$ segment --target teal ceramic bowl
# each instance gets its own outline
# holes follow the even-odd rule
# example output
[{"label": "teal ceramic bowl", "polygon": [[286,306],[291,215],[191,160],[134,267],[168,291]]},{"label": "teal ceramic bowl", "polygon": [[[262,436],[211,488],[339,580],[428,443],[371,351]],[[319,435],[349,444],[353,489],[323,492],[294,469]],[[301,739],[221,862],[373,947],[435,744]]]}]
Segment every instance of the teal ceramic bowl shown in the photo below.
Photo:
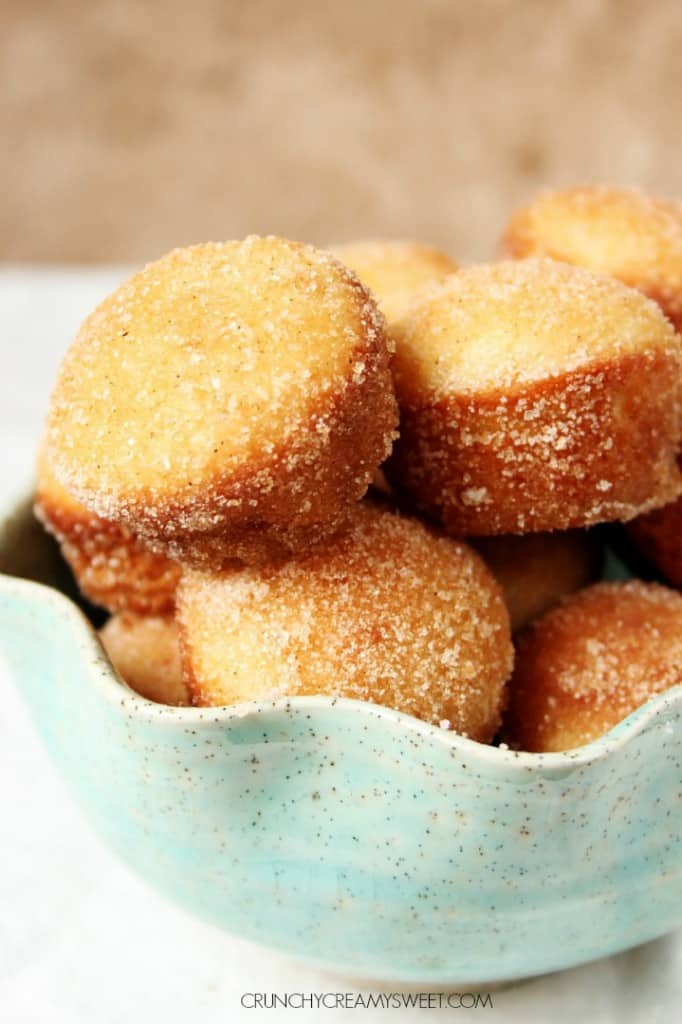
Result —
[{"label": "teal ceramic bowl", "polygon": [[502,981],[567,967],[650,940],[682,923],[682,687],[651,701],[596,743],[566,754],[528,755],[480,745],[388,709],[355,701],[309,698],[215,709],[179,709],[155,705],[133,694],[114,673],[86,617],[62,591],[64,573],[54,546],[32,519],[28,498],[9,512],[0,533],[0,645],[51,756],[97,831],[138,873],[175,902],[234,933],[337,972],[404,983],[447,984]]}]

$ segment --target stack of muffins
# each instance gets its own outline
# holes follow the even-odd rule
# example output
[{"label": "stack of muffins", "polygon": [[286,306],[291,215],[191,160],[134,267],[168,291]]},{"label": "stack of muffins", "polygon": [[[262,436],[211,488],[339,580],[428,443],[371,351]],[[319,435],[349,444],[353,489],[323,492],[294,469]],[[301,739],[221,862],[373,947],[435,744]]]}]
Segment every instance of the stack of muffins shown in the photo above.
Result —
[{"label": "stack of muffins", "polygon": [[[222,705],[316,694],[373,701],[488,743],[500,737],[518,749],[567,750],[596,738],[652,695],[682,682],[682,568],[682,476],[678,464],[682,421],[682,206],[629,190],[586,188],[547,195],[513,217],[502,238],[504,261],[459,269],[447,255],[414,243],[360,242],[328,252],[272,237],[178,249],[133,276],[91,314],[68,351],[54,389],[39,458],[36,513],[57,539],[85,597],[112,613],[100,636],[123,680],[150,699],[173,704]],[[666,582],[600,583],[604,523],[625,523],[629,542]]]}]

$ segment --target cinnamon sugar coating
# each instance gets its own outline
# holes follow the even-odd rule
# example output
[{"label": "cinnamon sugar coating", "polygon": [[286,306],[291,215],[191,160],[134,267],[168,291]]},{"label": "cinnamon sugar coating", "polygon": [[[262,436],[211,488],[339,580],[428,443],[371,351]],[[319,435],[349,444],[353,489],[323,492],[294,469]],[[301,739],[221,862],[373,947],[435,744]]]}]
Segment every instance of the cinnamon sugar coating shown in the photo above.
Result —
[{"label": "cinnamon sugar coating", "polygon": [[155,702],[176,706],[185,706],[189,704],[189,694],[183,678],[177,626],[171,617],[141,616],[130,613],[121,613],[111,617],[99,632],[99,637],[112,664],[123,680],[140,695]]},{"label": "cinnamon sugar coating", "polygon": [[435,535],[419,522],[365,502],[356,509],[349,532],[305,556],[277,566],[249,567],[221,573],[191,569],[185,574],[177,596],[185,672],[195,704],[226,705],[253,699],[266,701],[293,695],[325,695],[359,699],[388,706],[433,723],[447,725],[485,743],[491,740],[499,724],[505,683],[513,664],[508,617],[498,586],[480,559],[467,546]]},{"label": "cinnamon sugar coating", "polygon": [[601,736],[652,696],[682,683],[682,595],[659,585],[634,582],[597,584],[567,599],[560,607],[553,609],[520,635],[503,731],[504,738],[515,748],[538,752],[549,752],[573,749]]},{"label": "cinnamon sugar coating", "polygon": [[127,611],[151,615],[165,615],[173,612],[176,588],[180,575],[180,566],[163,555],[153,552],[125,526],[104,520],[78,502],[55,480],[45,457],[41,455],[38,461],[38,477],[34,510],[37,517],[58,542],[63,556],[71,569],[81,592],[90,601],[112,612]]},{"label": "cinnamon sugar coating", "polygon": [[328,253],[281,239],[251,237],[241,242],[206,244],[173,251],[126,282],[87,319],[64,360],[51,400],[47,429],[48,452],[57,481],[95,514],[130,528],[156,550],[191,564],[227,564],[232,560],[259,561],[303,550],[340,530],[389,449],[397,419],[383,319],[360,281]]},{"label": "cinnamon sugar coating", "polygon": [[659,304],[678,331],[682,331],[682,203],[650,196],[641,189],[604,186],[585,186],[542,194],[533,202],[513,215],[503,235],[501,248],[504,255],[516,258],[547,256],[610,275],[643,292]]},{"label": "cinnamon sugar coating", "polygon": [[441,280],[458,269],[458,265],[446,254],[434,248],[412,241],[380,240],[363,240],[336,246],[331,250],[338,259],[351,268],[374,295],[389,324],[406,313],[413,300],[415,293],[424,285]]},{"label": "cinnamon sugar coating", "polygon": [[565,529],[613,520],[625,520],[675,499],[682,487],[675,457],[679,442],[682,386],[682,341],[653,302],[617,281],[551,260],[527,260],[469,267],[427,290],[408,316],[391,329],[396,342],[394,373],[401,412],[400,437],[385,468],[387,477],[408,492],[422,510],[441,519],[451,533],[462,536]]},{"label": "cinnamon sugar coating", "polygon": [[476,539],[474,546],[501,586],[510,617],[512,632],[516,632],[557,604],[566,596],[582,588],[597,579],[604,561],[601,547],[594,537],[586,531],[575,530],[563,532],[526,534],[522,536],[508,535]]}]

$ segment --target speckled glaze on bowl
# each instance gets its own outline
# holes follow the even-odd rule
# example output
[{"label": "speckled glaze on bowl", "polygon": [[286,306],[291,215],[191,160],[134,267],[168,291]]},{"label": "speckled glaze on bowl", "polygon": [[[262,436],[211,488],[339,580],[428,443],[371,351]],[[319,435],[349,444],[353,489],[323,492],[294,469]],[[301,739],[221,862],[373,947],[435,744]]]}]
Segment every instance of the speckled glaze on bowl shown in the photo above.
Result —
[{"label": "speckled glaze on bowl", "polygon": [[597,743],[567,754],[528,755],[482,746],[390,710],[355,701],[308,698],[219,709],[168,709],[137,697],[116,677],[87,619],[65,594],[29,579],[59,584],[60,564],[52,543],[33,522],[28,498],[11,510],[0,530],[0,644],[51,755],[100,835],[151,884],[181,905],[232,932],[341,973],[406,983],[442,984],[502,981],[567,967],[647,941],[682,923],[682,687],[651,701]]}]

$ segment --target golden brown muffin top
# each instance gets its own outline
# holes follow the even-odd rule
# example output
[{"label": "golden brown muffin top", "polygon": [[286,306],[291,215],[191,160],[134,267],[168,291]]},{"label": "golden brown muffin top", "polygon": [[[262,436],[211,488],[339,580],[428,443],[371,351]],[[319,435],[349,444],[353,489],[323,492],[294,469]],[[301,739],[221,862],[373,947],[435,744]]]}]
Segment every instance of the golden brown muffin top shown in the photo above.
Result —
[{"label": "golden brown muffin top", "polygon": [[330,251],[354,271],[373,294],[390,323],[406,312],[420,288],[427,284],[437,281],[458,270],[458,266],[446,253],[415,241],[399,240],[362,240],[336,246]]},{"label": "golden brown muffin top", "polygon": [[509,621],[499,587],[477,555],[465,545],[435,535],[419,522],[368,504],[357,507],[350,532],[306,556],[280,565],[220,573],[189,571],[183,577],[177,604],[189,677],[206,703],[232,703],[236,700],[270,699],[293,694],[334,693],[395,707],[437,723],[446,705],[453,709],[453,727],[492,735],[499,712],[502,687],[511,666]]},{"label": "golden brown muffin top", "polygon": [[659,302],[678,328],[682,327],[682,203],[649,195],[641,189],[598,185],[546,192],[512,216],[500,244],[504,254],[516,257],[547,256],[577,264],[618,278],[627,284],[642,290]]},{"label": "golden brown muffin top", "polygon": [[556,751],[580,746],[606,732],[652,696],[682,683],[682,595],[662,586],[634,580],[626,583],[603,583],[588,587],[545,615],[519,636],[516,667],[510,688],[507,734],[511,742],[525,750]]},{"label": "golden brown muffin top", "polygon": [[619,282],[584,269],[545,259],[474,265],[425,290],[408,315],[392,327],[396,346],[395,365],[398,390],[403,399],[418,401],[419,395],[477,394],[558,376],[630,354],[665,350],[674,353],[682,364],[682,343],[655,303]]},{"label": "golden brown muffin top", "polygon": [[367,292],[354,275],[328,253],[282,239],[253,237],[240,242],[210,243],[175,250],[142,270],[121,286],[88,317],[65,358],[52,397],[46,436],[55,473],[74,495],[106,517],[108,508],[140,495],[184,493],[227,470],[236,473],[251,459],[266,462],[275,450],[292,442],[303,431],[316,430],[316,418],[349,381],[362,381],[373,352],[386,345],[381,317]]}]

